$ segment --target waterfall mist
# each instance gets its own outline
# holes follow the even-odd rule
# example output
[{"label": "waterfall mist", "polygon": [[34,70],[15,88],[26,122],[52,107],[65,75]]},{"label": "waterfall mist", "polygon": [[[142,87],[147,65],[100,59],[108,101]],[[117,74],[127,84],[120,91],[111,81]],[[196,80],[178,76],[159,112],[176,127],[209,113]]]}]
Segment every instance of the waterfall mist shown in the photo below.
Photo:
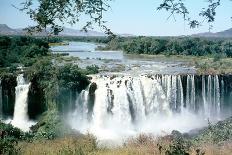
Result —
[{"label": "waterfall mist", "polygon": [[[123,76],[113,77],[115,76],[99,76],[93,77],[92,82],[88,88],[80,93],[77,98],[75,111],[70,114],[69,119],[71,126],[83,133],[89,132],[92,133],[102,140],[121,140],[129,136],[133,136],[140,133],[151,133],[155,135],[161,135],[170,133],[173,130],[177,130],[181,132],[187,132],[193,129],[199,128],[207,125],[209,120],[213,122],[217,121],[224,117],[221,109],[223,101],[221,93],[223,93],[223,79],[219,79],[217,75],[202,76],[199,83],[199,78],[196,79],[195,75],[187,75],[186,77],[179,75],[156,75],[152,76],[142,75],[137,77]],[[94,91],[90,89],[92,85],[96,85],[96,90]]]}]

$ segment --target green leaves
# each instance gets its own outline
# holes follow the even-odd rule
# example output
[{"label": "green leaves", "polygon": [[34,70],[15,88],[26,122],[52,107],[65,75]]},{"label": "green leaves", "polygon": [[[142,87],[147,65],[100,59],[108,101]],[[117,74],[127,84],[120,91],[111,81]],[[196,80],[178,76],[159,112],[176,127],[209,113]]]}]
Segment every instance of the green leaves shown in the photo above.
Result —
[{"label": "green leaves", "polygon": [[15,144],[16,145],[18,141],[22,139],[24,135],[23,133],[20,129],[16,128],[15,128],[10,124],[6,124],[0,121],[0,154],[15,154],[13,153],[17,152],[15,148]]},{"label": "green leaves", "polygon": [[[57,24],[58,23],[62,23],[67,22],[72,25],[73,24],[77,24],[75,23],[79,22],[81,16],[87,16],[88,18],[87,22],[83,28],[85,30],[89,28],[91,28],[92,24],[96,23],[100,26],[103,26],[104,21],[102,21],[103,13],[103,12],[107,11],[110,6],[108,5],[108,1],[112,1],[110,0],[37,0],[32,2],[32,0],[30,0],[23,3],[21,4],[22,8],[19,10],[24,11],[30,16],[30,17],[33,21],[34,20],[37,24],[38,25],[27,28],[28,32],[40,32],[45,29],[45,30],[48,35],[53,34],[57,35],[58,33],[62,31],[62,27]],[[51,29],[47,31],[46,27],[50,27]]]},{"label": "green leaves", "polygon": [[[169,12],[170,12],[170,16],[168,17],[169,19],[172,15],[175,20],[175,14],[183,16],[183,19],[189,22],[190,29],[191,28],[195,28],[199,26],[205,21],[207,21],[208,24],[209,22],[209,30],[213,29],[212,28],[212,23],[214,22],[216,14],[216,10],[221,4],[221,0],[207,0],[208,5],[206,8],[202,8],[202,10],[199,14],[200,17],[204,17],[203,18],[202,20],[196,20],[196,17],[190,17],[189,14],[190,14],[185,4],[184,0],[163,0],[163,1],[157,9],[158,10],[165,10]],[[196,16],[198,16],[197,14]]]},{"label": "green leaves", "polygon": [[34,57],[35,58],[49,55],[49,47],[47,42],[42,39],[38,39],[29,37],[24,37],[20,36],[22,37],[0,37],[0,67],[8,67],[13,66],[18,63],[22,63],[20,64],[27,66],[31,66],[35,61]]},{"label": "green leaves", "polygon": [[[178,38],[164,38],[160,39],[149,37],[136,37],[138,38],[134,38],[128,39],[123,44],[123,49],[126,53],[133,54],[131,53],[142,54],[150,54],[154,55],[157,54],[178,55],[183,55],[204,56],[215,56],[216,54],[225,56],[226,57],[231,57],[232,55],[232,45],[231,41],[227,40],[221,41],[222,40],[217,40],[213,41],[208,39],[192,38],[188,37]],[[121,44],[123,43],[118,43]]]},{"label": "green leaves", "polygon": [[213,125],[209,125],[209,127],[205,128],[193,141],[199,145],[203,143],[209,143],[216,144],[227,141],[227,140],[231,140],[232,136],[232,118],[229,118],[223,121],[219,121],[217,124]]}]

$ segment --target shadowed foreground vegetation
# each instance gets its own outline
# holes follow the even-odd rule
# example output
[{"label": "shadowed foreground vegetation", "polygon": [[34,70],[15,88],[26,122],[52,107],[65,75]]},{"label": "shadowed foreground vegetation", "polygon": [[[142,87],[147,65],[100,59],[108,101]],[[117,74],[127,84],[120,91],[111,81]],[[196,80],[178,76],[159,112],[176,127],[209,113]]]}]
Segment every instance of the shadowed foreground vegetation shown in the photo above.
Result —
[{"label": "shadowed foreground vegetation", "polygon": [[34,133],[23,133],[18,129],[6,124],[0,123],[1,129],[0,153],[7,154],[15,154],[32,155],[47,154],[51,155],[60,154],[74,154],[78,155],[85,154],[99,154],[114,155],[118,154],[122,155],[137,154],[137,155],[150,154],[161,155],[159,154],[170,155],[219,155],[217,154],[230,155],[232,152],[232,118],[229,118],[224,121],[221,121],[214,125],[209,124],[209,126],[203,129],[199,130],[193,134],[191,133],[182,134],[177,131],[174,131],[169,135],[161,137],[153,137],[152,135],[148,135],[142,134],[135,137],[130,138],[124,142],[123,146],[113,147],[105,147],[99,143],[99,141],[93,136],[89,134],[85,135],[82,135],[74,132],[70,132],[65,135],[52,137],[49,139],[44,138],[40,139],[36,138]]}]

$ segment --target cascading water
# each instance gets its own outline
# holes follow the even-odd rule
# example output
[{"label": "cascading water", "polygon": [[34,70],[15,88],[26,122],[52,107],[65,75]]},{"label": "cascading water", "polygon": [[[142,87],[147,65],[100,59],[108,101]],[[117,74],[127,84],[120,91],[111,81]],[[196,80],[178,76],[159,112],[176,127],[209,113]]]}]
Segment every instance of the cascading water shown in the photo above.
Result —
[{"label": "cascading water", "polygon": [[29,123],[28,113],[27,115],[28,109],[28,105],[27,101],[29,88],[30,87],[30,83],[26,83],[24,78],[23,75],[24,74],[21,74],[17,76],[17,85],[15,89],[16,98],[15,102],[14,113],[12,123],[12,125],[21,129],[25,131],[29,130],[29,128],[31,125],[30,121]]},{"label": "cascading water", "polygon": [[213,76],[211,75],[210,74],[206,80],[205,75],[202,79],[202,94],[204,109],[204,114],[206,118],[217,117],[215,118],[220,119],[221,112],[221,102],[224,100],[222,99],[220,94],[224,94],[223,89],[224,89],[223,80],[222,78],[220,83],[218,75]]},{"label": "cascading water", "polygon": [[[173,130],[178,130],[184,132],[206,125],[209,118],[211,121],[220,119],[221,115],[221,107],[223,87],[223,80],[216,75],[201,76],[201,80],[194,75],[189,75],[185,76],[179,75],[158,75],[152,76],[142,75],[137,77],[123,76],[99,76],[93,77],[92,82],[88,88],[79,94],[76,103],[76,109],[70,120],[72,126],[82,132],[90,132],[94,134],[100,139],[118,139],[140,133],[150,133],[159,134],[171,132]],[[98,87],[93,93],[90,88],[94,84]],[[200,81],[202,84],[196,84]]]}]

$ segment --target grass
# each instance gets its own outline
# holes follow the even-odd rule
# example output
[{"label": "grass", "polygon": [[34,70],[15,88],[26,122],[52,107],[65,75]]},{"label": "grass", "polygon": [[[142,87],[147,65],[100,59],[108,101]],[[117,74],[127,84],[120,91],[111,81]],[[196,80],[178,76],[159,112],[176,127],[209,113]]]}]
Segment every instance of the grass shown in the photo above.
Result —
[{"label": "grass", "polygon": [[79,137],[70,137],[60,138],[53,140],[45,140],[35,141],[31,143],[25,142],[20,142],[17,147],[18,151],[20,149],[19,154],[28,155],[38,155],[43,154],[56,155],[58,154],[63,155],[73,155],[71,154],[80,155],[84,154],[105,155],[124,155],[135,154],[139,155],[148,154],[159,154],[159,150],[155,141],[153,138],[146,136],[141,136],[135,139],[130,139],[125,145],[121,147],[111,148],[98,147],[97,144],[96,138],[90,135],[85,135],[87,136]]},{"label": "grass", "polygon": [[206,58],[204,59],[198,59],[193,62],[193,63],[197,69],[198,74],[231,74],[232,72],[232,59],[230,58],[224,58],[217,61],[213,61],[215,60],[212,58]]},{"label": "grass", "polygon": [[49,43],[49,46],[60,46],[69,45],[69,43],[65,42],[59,42],[57,43]]},{"label": "grass", "polygon": [[137,57],[154,60],[155,61],[173,61],[182,62],[187,65],[190,66],[194,66],[196,69],[198,74],[232,74],[232,58],[216,57],[218,56],[213,57],[207,56],[193,56],[175,55],[170,55],[172,56],[166,55],[147,55],[141,54],[143,55],[128,55],[131,57]]},{"label": "grass", "polygon": [[232,142],[227,142],[216,144],[204,144],[195,148],[193,145],[188,145],[188,141],[170,135],[168,136],[156,138],[150,135],[146,135],[142,134],[137,137],[132,138],[128,139],[124,145],[118,147],[108,148],[98,146],[96,138],[88,133],[88,135],[79,137],[71,136],[62,138],[58,138],[53,140],[43,140],[31,142],[32,143],[26,142],[20,142],[17,147],[19,154],[28,155],[38,155],[42,154],[57,155],[83,155],[87,154],[94,155],[182,155],[186,154],[193,155],[232,155]]},{"label": "grass", "polygon": [[96,151],[97,149],[96,140],[93,136],[89,135],[85,135],[87,136],[78,137],[72,136],[62,138],[58,138],[53,140],[40,140],[34,141],[30,143],[26,142],[20,142],[17,147],[19,151],[19,154],[26,155],[39,155],[43,154],[56,155],[70,155],[77,154],[75,155],[89,154]]},{"label": "grass", "polygon": [[191,153],[191,155],[195,155],[194,152],[196,153],[199,152],[198,154],[201,155],[231,155],[232,153],[232,142],[226,142],[222,144],[205,144],[200,147],[196,148],[192,148]]}]

